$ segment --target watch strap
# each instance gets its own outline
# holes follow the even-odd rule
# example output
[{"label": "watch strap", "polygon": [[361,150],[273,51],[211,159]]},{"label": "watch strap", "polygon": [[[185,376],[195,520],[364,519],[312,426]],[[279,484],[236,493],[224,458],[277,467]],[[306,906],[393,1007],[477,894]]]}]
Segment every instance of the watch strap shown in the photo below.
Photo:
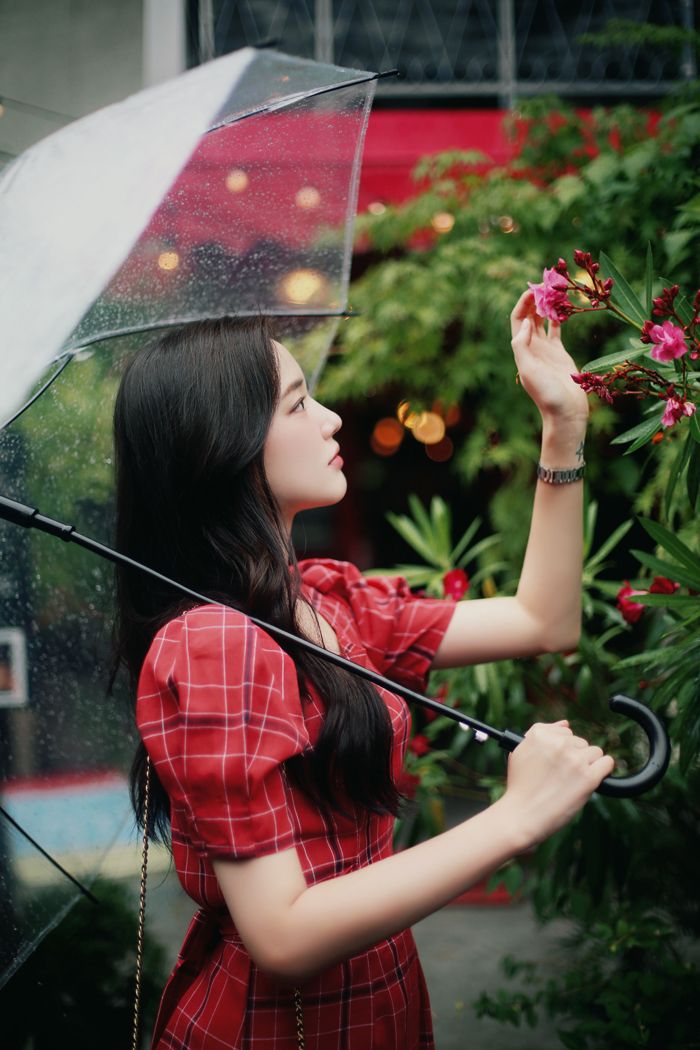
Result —
[{"label": "watch strap", "polygon": [[554,469],[545,467],[540,463],[537,464],[537,479],[550,484],[566,484],[575,482],[583,478],[585,469],[585,464],[581,464],[579,467],[567,469]]}]

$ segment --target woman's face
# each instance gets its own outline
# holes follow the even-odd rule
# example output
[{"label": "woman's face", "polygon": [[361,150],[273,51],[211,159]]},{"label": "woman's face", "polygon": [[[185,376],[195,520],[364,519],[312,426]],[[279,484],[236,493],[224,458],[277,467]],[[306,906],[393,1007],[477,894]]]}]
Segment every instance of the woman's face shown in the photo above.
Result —
[{"label": "woman's face", "polygon": [[345,496],[347,482],[342,470],[343,462],[338,454],[339,446],[334,436],[343,424],[340,417],[314,400],[308,393],[304,376],[297,362],[283,345],[273,341],[279,364],[280,398],[269,428],[264,448],[264,466],[268,482],[289,529],[296,513],[301,510],[336,504]]}]

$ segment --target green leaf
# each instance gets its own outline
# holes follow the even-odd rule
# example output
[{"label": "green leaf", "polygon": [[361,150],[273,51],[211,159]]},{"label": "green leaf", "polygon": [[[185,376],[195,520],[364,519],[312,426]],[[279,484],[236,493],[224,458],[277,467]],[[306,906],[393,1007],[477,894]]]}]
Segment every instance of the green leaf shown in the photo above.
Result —
[{"label": "green leaf", "polygon": [[646,312],[648,317],[652,317],[653,297],[653,281],[654,277],[653,266],[653,254],[650,241],[647,245],[645,280],[645,298]]},{"label": "green leaf", "polygon": [[625,455],[629,454],[646,443],[659,429],[661,425],[661,419],[664,411],[662,407],[656,410],[653,416],[620,435],[612,439],[611,444],[620,444],[631,443],[630,448],[625,451]]},{"label": "green leaf", "polygon": [[437,545],[446,562],[450,562],[451,532],[451,515],[447,504],[438,496],[433,496],[430,509],[433,531]]},{"label": "green leaf", "polygon": [[481,540],[465,553],[458,563],[458,567],[463,568],[482,554],[491,547],[497,544],[500,540],[500,536],[496,535],[491,535]]},{"label": "green leaf", "polygon": [[697,412],[690,418],[690,433],[696,442],[700,443],[700,420],[699,415]]},{"label": "green leaf", "polygon": [[460,558],[467,548],[471,540],[477,531],[481,523],[481,519],[476,517],[467,528],[458,542],[450,554],[450,560],[452,564],[458,566]]},{"label": "green leaf", "polygon": [[585,567],[587,571],[597,567],[600,563],[625,535],[633,525],[633,520],[628,520],[620,525],[603,543],[596,553],[587,562]]},{"label": "green leaf", "polygon": [[419,498],[415,493],[411,493],[408,497],[409,508],[417,525],[426,538],[430,537],[432,530],[431,522],[428,514]]},{"label": "green leaf", "polygon": [[700,446],[693,442],[692,451],[689,461],[686,480],[688,497],[692,509],[694,509],[696,505],[700,488]]},{"label": "green leaf", "polygon": [[[648,606],[665,607],[686,607],[698,606],[700,609],[700,596],[675,593],[670,595],[652,594],[642,594],[634,596],[634,601]],[[621,662],[619,666],[623,666]]]},{"label": "green leaf", "polygon": [[415,523],[406,517],[387,513],[387,519],[393,527],[410,546],[430,565],[437,565],[436,553],[421,534]]},{"label": "green leaf", "polygon": [[665,514],[668,519],[673,497],[677,483],[686,465],[692,444],[692,436],[689,432],[679,451],[669,473],[669,477],[665,492],[664,501]]},{"label": "green leaf", "polygon": [[615,365],[620,364],[626,361],[632,361],[648,353],[649,347],[635,339],[630,341],[634,344],[630,349],[620,351],[586,362],[582,367],[582,371],[597,372],[602,372],[607,371]]},{"label": "green leaf", "polygon": [[615,281],[611,298],[614,303],[619,306],[630,320],[637,323],[641,327],[647,318],[642,304],[627,281],[617,269],[614,264],[605,253],[600,251],[600,263],[607,276],[611,277]]},{"label": "green leaf", "polygon": [[657,522],[650,519],[640,517],[638,521],[655,542],[684,566],[694,572],[698,571],[700,564],[700,556],[694,552],[673,533]]},{"label": "green leaf", "polygon": [[646,552],[635,550],[630,551],[638,561],[657,575],[663,576],[695,590],[700,590],[700,570],[696,575],[685,568],[662,560]]}]

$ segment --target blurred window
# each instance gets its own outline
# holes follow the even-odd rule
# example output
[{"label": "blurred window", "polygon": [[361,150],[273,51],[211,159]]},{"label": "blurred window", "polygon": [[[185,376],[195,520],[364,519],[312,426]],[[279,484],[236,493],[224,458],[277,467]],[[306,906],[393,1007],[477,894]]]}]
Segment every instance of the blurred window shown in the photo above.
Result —
[{"label": "blurred window", "polygon": [[188,17],[191,63],[250,44],[271,43],[282,51],[351,67],[376,70],[398,68],[403,76],[380,82],[378,98],[424,98],[474,97],[486,104],[509,105],[515,96],[551,92],[570,96],[627,97],[663,95],[678,80],[695,76],[695,59],[689,44],[685,49],[628,43],[597,47],[579,40],[584,33],[601,33],[611,18],[693,30],[695,20],[694,3],[690,0],[586,0],[571,5],[549,0],[189,0]]}]

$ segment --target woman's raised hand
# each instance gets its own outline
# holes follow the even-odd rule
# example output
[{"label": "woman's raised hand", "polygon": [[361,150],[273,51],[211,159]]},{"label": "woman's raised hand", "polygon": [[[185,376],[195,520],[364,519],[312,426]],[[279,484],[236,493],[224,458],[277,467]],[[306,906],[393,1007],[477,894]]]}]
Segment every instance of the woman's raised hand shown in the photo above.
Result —
[{"label": "woman's raised hand", "polygon": [[571,375],[578,372],[578,368],[561,341],[561,328],[559,323],[551,320],[546,323],[536,312],[533,293],[529,290],[521,295],[510,316],[513,352],[521,384],[538,408],[543,418],[559,418],[573,420],[585,420],[588,416],[588,399],[582,388],[572,380]]},{"label": "woman's raised hand", "polygon": [[541,842],[567,823],[582,807],[603,779],[611,773],[615,765],[614,759],[600,748],[573,734],[567,720],[554,723],[536,723],[526,733],[523,740],[509,757],[506,793],[501,800],[502,805],[511,810],[526,847]]}]

